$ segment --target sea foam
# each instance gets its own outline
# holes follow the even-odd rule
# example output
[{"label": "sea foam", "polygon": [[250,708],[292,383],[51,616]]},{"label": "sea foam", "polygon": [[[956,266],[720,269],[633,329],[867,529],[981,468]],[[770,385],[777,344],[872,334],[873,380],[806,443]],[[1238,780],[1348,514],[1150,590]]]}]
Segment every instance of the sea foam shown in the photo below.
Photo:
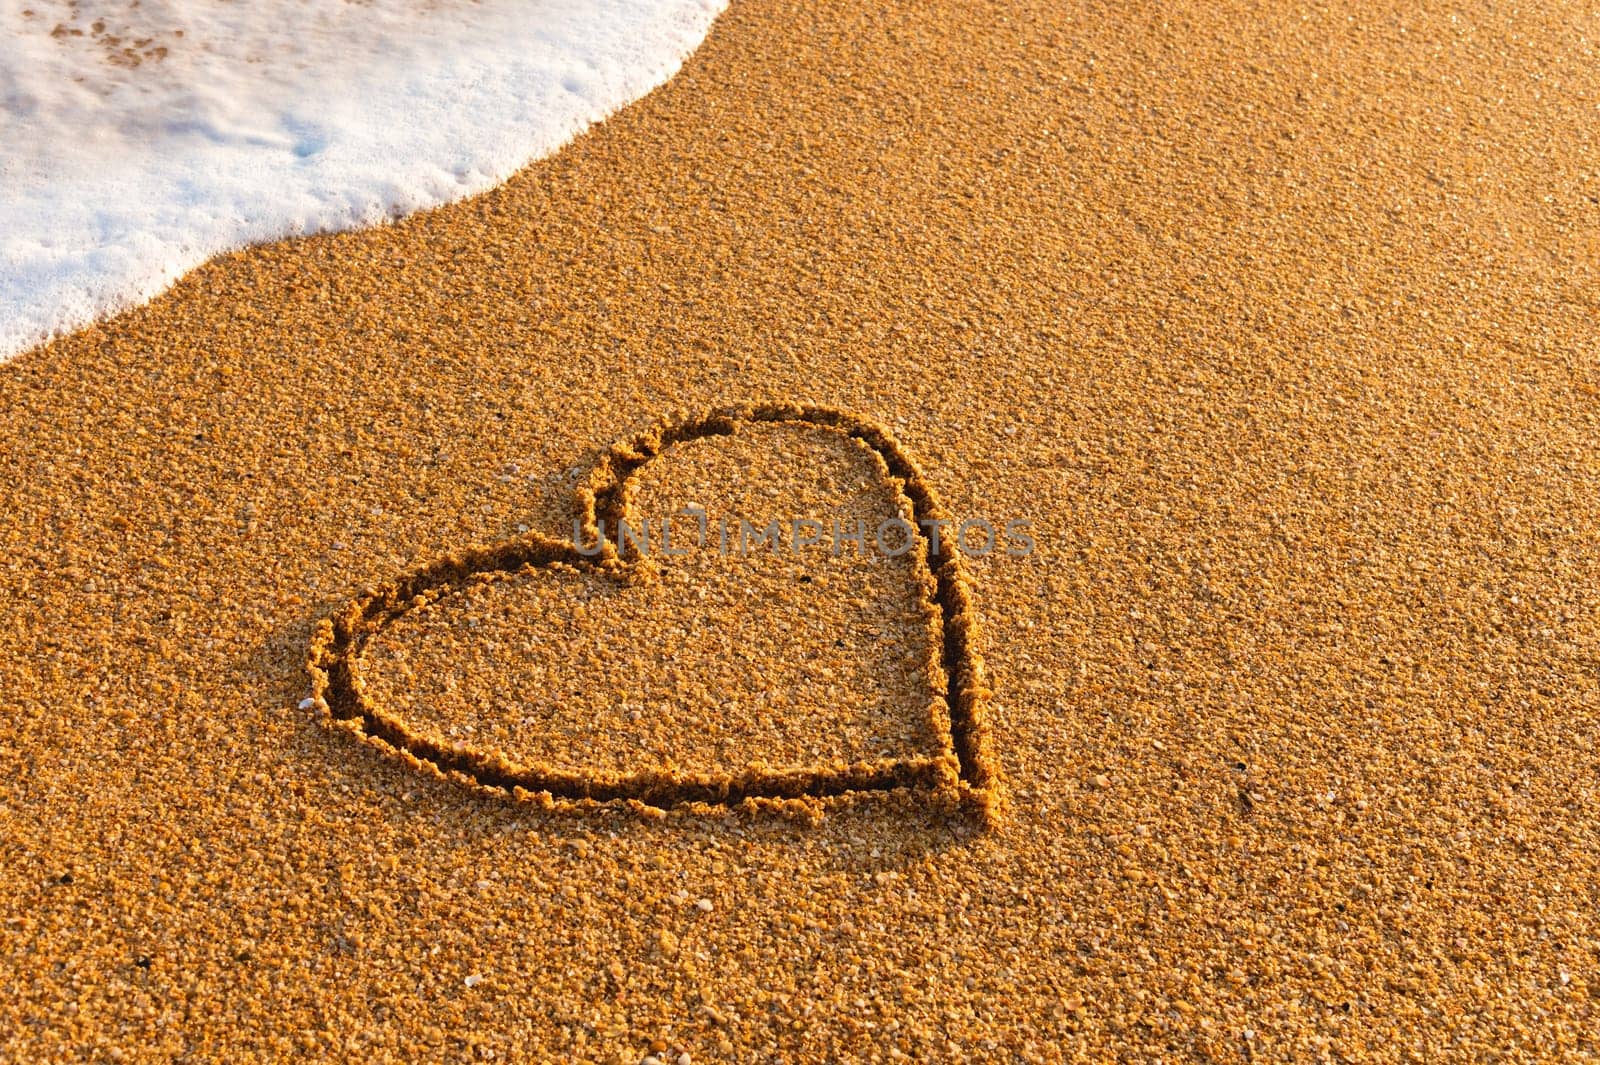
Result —
[{"label": "sea foam", "polygon": [[725,0],[0,0],[0,359],[157,294],[193,266],[226,249],[285,236],[369,225],[490,188],[531,160],[555,151],[587,126],[667,80],[702,39]]}]

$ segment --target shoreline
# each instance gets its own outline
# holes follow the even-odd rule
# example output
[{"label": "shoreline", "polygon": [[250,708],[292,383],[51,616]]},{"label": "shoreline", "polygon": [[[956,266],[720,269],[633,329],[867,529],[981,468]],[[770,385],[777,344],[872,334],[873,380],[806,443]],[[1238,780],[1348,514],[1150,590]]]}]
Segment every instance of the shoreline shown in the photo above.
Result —
[{"label": "shoreline", "polygon": [[[0,365],[0,756],[0,949],[14,974],[0,995],[0,1057],[47,1061],[120,1050],[128,1060],[675,1060],[1020,1060],[1480,1057],[1541,1060],[1595,1054],[1600,838],[1590,809],[1600,738],[1600,372],[1593,363],[1594,72],[1564,11],[1487,15],[1468,34],[1448,10],[1187,6],[1120,13],[1058,3],[855,6],[735,0],[676,78],[492,191],[380,227],[252,248],[207,262],[153,301]],[[806,404],[847,411],[894,434],[949,514],[1028,518],[1037,550],[966,559],[1005,818],[991,833],[904,793],[645,818],[488,801],[326,728],[301,701],[317,623],[434,559],[572,528],[579,488],[608,452],[666,416],[732,404]],[[764,708],[762,674],[788,670],[849,707],[872,706],[817,632],[883,606],[815,559],[782,557],[784,588],[827,589],[752,662],[733,639],[687,650],[672,613],[641,621],[636,675],[656,684],[652,726],[682,705]],[[708,447],[671,467],[696,502],[858,500],[859,485],[778,448],[757,463]],[[553,691],[578,690],[594,662],[521,649],[512,630],[494,656],[539,666]],[[880,650],[899,630],[866,622],[848,634]],[[893,697],[915,676],[871,672]],[[876,734],[863,716],[816,727]],[[710,717],[684,725],[717,751]],[[618,712],[573,699],[551,713]]]}]

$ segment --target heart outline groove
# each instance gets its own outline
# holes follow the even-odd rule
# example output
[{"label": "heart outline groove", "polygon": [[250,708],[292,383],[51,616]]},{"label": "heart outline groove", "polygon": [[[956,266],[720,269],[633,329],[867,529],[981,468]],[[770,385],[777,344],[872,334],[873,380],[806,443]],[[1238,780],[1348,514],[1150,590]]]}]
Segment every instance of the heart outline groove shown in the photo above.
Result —
[{"label": "heart outline groove", "polygon": [[[860,793],[911,790],[993,825],[998,813],[999,776],[992,754],[988,713],[991,697],[978,649],[978,625],[966,571],[956,537],[940,537],[937,550],[923,523],[950,520],[919,468],[887,429],[868,419],[831,407],[773,403],[718,408],[701,415],[671,415],[605,451],[575,492],[584,542],[599,545],[600,553],[586,558],[575,543],[531,532],[489,547],[472,547],[440,556],[385,584],[368,589],[314,628],[307,659],[312,701],[325,723],[421,771],[485,794],[553,807],[618,804],[653,814],[674,807],[817,800]],[[944,673],[949,745],[937,755],[897,758],[816,769],[773,769],[757,764],[737,773],[688,773],[657,769],[618,773],[591,773],[511,763],[495,752],[444,744],[418,733],[383,708],[366,690],[359,660],[364,647],[393,621],[476,582],[508,580],[530,569],[551,568],[606,575],[623,583],[653,580],[655,563],[648,558],[625,556],[599,533],[603,522],[613,529],[629,518],[628,486],[631,475],[677,443],[735,434],[740,424],[798,424],[847,437],[867,446],[881,462],[887,480],[911,505],[914,536],[929,574],[939,630],[928,651]]]}]

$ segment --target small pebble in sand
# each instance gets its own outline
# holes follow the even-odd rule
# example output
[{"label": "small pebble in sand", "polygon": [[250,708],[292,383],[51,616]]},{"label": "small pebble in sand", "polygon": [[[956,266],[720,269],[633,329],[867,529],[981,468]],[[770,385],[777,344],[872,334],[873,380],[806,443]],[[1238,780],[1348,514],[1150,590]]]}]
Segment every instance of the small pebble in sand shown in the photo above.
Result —
[{"label": "small pebble in sand", "polygon": [[483,982],[484,977],[479,974],[475,973],[468,976],[464,979],[464,984],[469,988],[474,988]]},{"label": "small pebble in sand", "polygon": [[712,911],[714,907],[713,901],[708,898],[701,898],[696,903],[696,908],[703,913],[708,913]]}]

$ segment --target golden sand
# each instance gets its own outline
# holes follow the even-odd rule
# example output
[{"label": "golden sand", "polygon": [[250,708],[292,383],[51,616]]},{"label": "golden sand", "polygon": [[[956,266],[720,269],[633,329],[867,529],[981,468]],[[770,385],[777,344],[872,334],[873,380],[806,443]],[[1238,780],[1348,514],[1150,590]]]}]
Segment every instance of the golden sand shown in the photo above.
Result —
[{"label": "golden sand", "polygon": [[[714,1061],[1571,1060],[1600,1056],[1600,755],[1600,374],[1595,361],[1600,226],[1595,15],[1579,7],[981,4],[736,3],[675,81],[493,194],[375,231],[252,249],[202,267],[157,301],[0,367],[0,766],[0,1060]],[[437,778],[302,711],[312,635],[356,597],[475,545],[567,533],[586,470],[665,413],[757,401],[801,401],[854,412],[894,433],[952,515],[1030,519],[1037,552],[969,559],[1006,810],[992,831],[910,789],[822,801],[677,809],[666,815],[510,801]],[[740,745],[804,743],[738,692],[720,709]],[[847,705],[904,723],[916,693],[852,682]],[[584,686],[583,662],[506,657],[505,672]],[[837,723],[801,761],[854,757],[873,733]],[[678,702],[642,660],[640,688],[707,719],[713,688]],[[716,457],[683,451],[679,476],[713,489]],[[808,628],[772,670],[794,677],[817,640]],[[716,739],[698,733],[684,750],[710,765]],[[819,619],[865,608],[817,596]]]}]

